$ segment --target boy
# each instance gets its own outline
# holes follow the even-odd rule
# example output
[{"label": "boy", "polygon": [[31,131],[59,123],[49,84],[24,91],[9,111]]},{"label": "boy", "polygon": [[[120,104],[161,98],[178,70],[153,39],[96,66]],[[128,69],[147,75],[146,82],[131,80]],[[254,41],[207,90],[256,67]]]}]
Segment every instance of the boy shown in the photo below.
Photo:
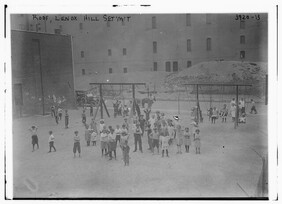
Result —
[{"label": "boy", "polygon": [[90,105],[90,117],[94,116],[93,115],[93,107],[94,106]]},{"label": "boy", "polygon": [[85,124],[86,124],[86,117],[85,110],[83,110],[82,115],[82,123]]},{"label": "boy", "polygon": [[145,120],[148,122],[150,118],[151,109],[148,108],[148,107],[144,110],[145,116]]},{"label": "boy", "polygon": [[191,139],[189,129],[188,127],[185,128],[184,137],[184,142],[186,153],[189,153],[189,148],[191,145]]},{"label": "boy", "polygon": [[116,125],[115,133],[116,137],[116,144],[117,144],[118,140],[120,144],[121,134],[121,130],[119,125]]},{"label": "boy", "polygon": [[199,136],[200,130],[198,129],[196,129],[194,135],[194,143],[196,150],[196,154],[200,154],[200,149],[201,145],[200,138],[200,134]]},{"label": "boy", "polygon": [[109,127],[109,131],[110,131],[108,135],[108,152],[104,155],[108,155],[109,153],[110,159],[108,160],[112,160],[112,152],[114,152],[115,160],[116,158],[116,133],[115,135],[114,130],[110,125]]},{"label": "boy", "polygon": [[222,119],[222,123],[225,122],[226,124],[226,121],[228,113],[227,105],[225,103],[224,105],[220,112],[220,115]]},{"label": "boy", "polygon": [[152,134],[151,136],[152,131],[150,123],[148,124],[147,125],[147,126],[145,130],[146,132],[147,130],[148,144],[148,150],[151,150],[152,152]]},{"label": "boy", "polygon": [[62,117],[63,111],[59,106],[58,111],[59,120],[62,120]]},{"label": "boy", "polygon": [[108,135],[108,131],[105,125],[104,127],[103,125],[103,129],[100,135],[101,144],[102,158],[104,155],[104,149],[105,151],[105,156],[107,153],[107,149]]},{"label": "boy", "polygon": [[88,147],[89,145],[90,147],[91,134],[89,129],[89,125],[87,124],[85,124],[85,139]]},{"label": "boy", "polygon": [[140,127],[142,131],[142,137],[144,135],[145,125],[146,120],[143,118],[143,115],[140,115],[139,121]]},{"label": "boy", "polygon": [[212,122],[211,120],[212,124],[215,124],[215,122],[218,117],[218,111],[215,106],[212,111],[212,117],[211,115]]},{"label": "boy", "polygon": [[256,115],[257,113],[257,109],[256,111],[255,103],[253,99],[251,99],[251,105],[252,105],[250,114],[252,114],[254,111]]},{"label": "boy", "polygon": [[124,118],[124,123],[127,130],[129,130],[129,124],[127,118]]},{"label": "boy", "polygon": [[137,150],[137,142],[139,145],[139,149],[141,153],[143,153],[142,148],[142,141],[141,137],[142,135],[142,131],[140,127],[140,124],[137,122],[134,128],[134,125],[133,128],[134,138],[135,150],[132,152],[136,152]]},{"label": "boy", "polygon": [[80,158],[81,154],[80,156],[81,151],[80,142],[80,138],[78,134],[78,131],[73,132],[75,133],[74,140],[74,144],[73,148],[74,158],[76,157],[76,151],[78,151],[79,155]]},{"label": "boy", "polygon": [[32,137],[31,135],[32,139],[32,144],[33,148],[32,152],[34,152],[34,148],[35,144],[37,145],[37,149],[39,149],[38,138],[37,133],[37,129],[39,129],[35,126],[33,126],[28,130],[30,130]]},{"label": "boy", "polygon": [[65,110],[65,129],[67,129],[69,124],[69,117],[68,110]]},{"label": "boy", "polygon": [[123,154],[124,166],[127,166],[125,165],[129,166],[129,155],[130,147],[128,146],[128,142],[129,141],[125,140],[125,143],[122,147]]},{"label": "boy", "polygon": [[150,134],[152,139],[152,152],[154,155],[154,148],[157,147],[157,152],[159,155],[159,134],[157,130],[157,127],[154,127],[154,129],[152,133]]},{"label": "boy", "polygon": [[49,141],[49,146],[50,148],[48,153],[50,153],[52,149],[53,148],[56,153],[56,148],[54,147],[54,143],[55,137],[53,136],[53,132],[51,131],[49,131],[49,136],[50,134]]}]

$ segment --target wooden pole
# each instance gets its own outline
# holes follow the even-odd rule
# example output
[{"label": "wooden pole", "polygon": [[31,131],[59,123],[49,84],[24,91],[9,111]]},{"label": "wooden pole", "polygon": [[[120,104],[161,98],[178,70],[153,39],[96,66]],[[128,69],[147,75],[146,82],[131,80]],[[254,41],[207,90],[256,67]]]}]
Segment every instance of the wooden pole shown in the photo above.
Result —
[{"label": "wooden pole", "polygon": [[99,85],[100,99],[100,107],[101,119],[103,119],[103,97],[102,88],[102,84]]}]

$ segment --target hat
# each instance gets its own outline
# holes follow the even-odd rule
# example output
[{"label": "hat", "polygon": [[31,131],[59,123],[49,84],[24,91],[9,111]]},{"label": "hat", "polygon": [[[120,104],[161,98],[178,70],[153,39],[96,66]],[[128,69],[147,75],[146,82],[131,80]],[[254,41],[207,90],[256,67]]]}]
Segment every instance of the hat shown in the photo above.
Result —
[{"label": "hat", "polygon": [[179,117],[178,116],[174,116],[173,117],[175,120],[179,120]]}]

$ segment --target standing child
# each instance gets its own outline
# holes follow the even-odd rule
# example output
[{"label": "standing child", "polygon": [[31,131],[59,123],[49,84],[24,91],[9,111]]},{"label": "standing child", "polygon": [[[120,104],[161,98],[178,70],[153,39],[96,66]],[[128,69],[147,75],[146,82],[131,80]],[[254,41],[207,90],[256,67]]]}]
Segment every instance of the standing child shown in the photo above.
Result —
[{"label": "standing child", "polygon": [[108,133],[108,131],[106,127],[107,126],[103,126],[103,129],[100,135],[101,145],[102,156],[104,156],[104,150],[105,152],[105,156],[107,152]]},{"label": "standing child", "polygon": [[32,142],[32,146],[33,148],[32,153],[34,150],[34,146],[37,145],[37,149],[39,149],[38,139],[37,132],[38,128],[35,126],[33,126],[29,129],[31,133]]},{"label": "standing child", "polygon": [[124,166],[127,166],[125,165],[129,166],[129,155],[130,147],[128,146],[128,142],[129,141],[125,140],[125,143],[123,147],[122,148],[123,154]]},{"label": "standing child", "polygon": [[81,152],[80,141],[80,136],[78,135],[78,131],[73,132],[75,133],[74,140],[74,144],[73,149],[74,157],[76,157],[76,151],[78,151],[79,155],[80,158],[81,154],[80,156]]},{"label": "standing child", "polygon": [[154,148],[157,147],[157,152],[159,155],[159,139],[160,135],[158,131],[157,132],[157,127],[154,127],[153,132],[151,130],[150,135],[150,136],[152,139],[152,152],[154,155]]},{"label": "standing child", "polygon": [[98,133],[97,135],[97,130],[93,130],[92,134],[91,135],[92,146],[96,146],[97,137]]},{"label": "standing child", "polygon": [[129,137],[128,132],[124,124],[123,123],[121,130],[121,137],[120,144],[121,150],[125,144],[125,141],[128,141]]},{"label": "standing child", "polygon": [[89,129],[89,125],[87,124],[85,124],[85,140],[87,144],[87,146],[90,146],[91,134]]},{"label": "standing child", "polygon": [[62,116],[63,112],[62,108],[58,107],[58,112],[59,120],[62,120]]},{"label": "standing child", "polygon": [[112,160],[112,152],[114,152],[115,160],[116,158],[116,135],[114,130],[110,125],[109,127],[108,142],[108,151],[106,155],[109,154],[110,158],[109,160]]},{"label": "standing child", "polygon": [[194,142],[196,150],[196,154],[200,154],[201,141],[200,140],[200,133],[199,135],[200,131],[199,129],[196,129],[194,135]]},{"label": "standing child", "polygon": [[52,149],[53,148],[56,153],[56,148],[54,146],[55,137],[53,136],[53,132],[51,131],[49,131],[49,136],[50,134],[49,141],[49,152],[47,153],[50,153]]},{"label": "standing child", "polygon": [[181,147],[183,143],[183,136],[182,132],[181,127],[180,125],[177,125],[176,130],[176,136],[177,150],[177,154],[182,154]]},{"label": "standing child", "polygon": [[234,104],[232,104],[230,109],[232,120],[233,123],[235,121],[236,113],[236,105]]},{"label": "standing child", "polygon": [[69,117],[68,110],[65,110],[65,127],[67,130],[69,123]]},{"label": "standing child", "polygon": [[82,123],[85,124],[86,124],[86,118],[85,109],[83,109],[82,116]]},{"label": "standing child", "polygon": [[169,157],[168,152],[169,143],[167,142],[169,142],[169,138],[168,134],[164,134],[166,135],[161,135],[160,137],[160,141],[162,153],[162,157],[164,157],[164,153],[166,150],[166,156]]},{"label": "standing child", "polygon": [[90,117],[94,116],[93,115],[93,107],[94,106],[90,105]]},{"label": "standing child", "polygon": [[189,128],[187,127],[185,128],[184,137],[184,142],[186,153],[189,153],[189,148],[191,145],[191,136],[189,130]]},{"label": "standing child", "polygon": [[116,125],[115,133],[116,137],[116,146],[118,141],[120,144],[121,135],[121,130],[119,125]]},{"label": "standing child", "polygon": [[222,119],[222,123],[225,122],[226,124],[226,121],[228,113],[227,105],[225,103],[224,105],[220,112],[220,115]]},{"label": "standing child", "polygon": [[257,113],[257,109],[256,111],[255,103],[253,99],[251,99],[251,107],[252,105],[250,114],[252,114],[254,112],[256,115]]},{"label": "standing child", "polygon": [[212,117],[211,115],[212,122],[211,120],[212,124],[215,124],[215,122],[218,117],[218,111],[215,106],[212,111]]}]

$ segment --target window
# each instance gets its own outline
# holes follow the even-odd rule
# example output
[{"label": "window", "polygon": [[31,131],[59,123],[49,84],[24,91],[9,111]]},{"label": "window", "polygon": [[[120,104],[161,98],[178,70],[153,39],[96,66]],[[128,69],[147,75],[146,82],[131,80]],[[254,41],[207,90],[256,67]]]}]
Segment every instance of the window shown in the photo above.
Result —
[{"label": "window", "polygon": [[156,17],[154,15],[152,18],[152,29],[156,29]]},{"label": "window", "polygon": [[245,59],[245,51],[240,51],[240,59]]},{"label": "window", "polygon": [[83,23],[79,23],[79,29],[82,30],[83,30]]},{"label": "window", "polygon": [[171,63],[170,62],[166,62],[166,72],[171,72]]},{"label": "window", "polygon": [[242,35],[240,37],[240,44],[245,44],[245,37],[246,36]]},{"label": "window", "polygon": [[127,73],[127,68],[125,68],[127,67],[123,68],[123,73]]},{"label": "window", "polygon": [[211,44],[211,38],[207,38],[206,47],[207,45],[207,51],[210,51],[212,49]]},{"label": "window", "polygon": [[39,22],[37,25],[36,23],[36,32],[40,31],[41,30],[41,26]]},{"label": "window", "polygon": [[111,49],[108,49],[108,56],[111,56],[112,54]]},{"label": "window", "polygon": [[186,26],[191,26],[191,14],[186,14]]},{"label": "window", "polygon": [[123,54],[125,57],[126,53],[127,55],[126,48],[123,48]]},{"label": "window", "polygon": [[113,71],[112,68],[109,68],[109,72],[110,74],[114,72]]},{"label": "window", "polygon": [[153,71],[157,71],[157,62],[154,62],[154,64]]},{"label": "window", "polygon": [[192,62],[191,61],[187,61],[187,68],[188,68],[192,66]]},{"label": "window", "polygon": [[178,63],[179,62],[175,61],[173,63],[173,72],[178,72]]},{"label": "window", "polygon": [[240,29],[245,29],[245,21],[240,21]]},{"label": "window", "polygon": [[85,75],[85,69],[82,69],[82,75]]},{"label": "window", "polygon": [[155,40],[153,43],[153,53],[157,53],[157,42]]},{"label": "window", "polygon": [[84,51],[81,51],[81,58],[84,58]]},{"label": "window", "polygon": [[210,17],[212,17],[211,14],[206,14],[206,24],[211,24],[211,22],[212,18]]},{"label": "window", "polygon": [[187,42],[187,52],[191,52],[191,39],[188,39]]}]

